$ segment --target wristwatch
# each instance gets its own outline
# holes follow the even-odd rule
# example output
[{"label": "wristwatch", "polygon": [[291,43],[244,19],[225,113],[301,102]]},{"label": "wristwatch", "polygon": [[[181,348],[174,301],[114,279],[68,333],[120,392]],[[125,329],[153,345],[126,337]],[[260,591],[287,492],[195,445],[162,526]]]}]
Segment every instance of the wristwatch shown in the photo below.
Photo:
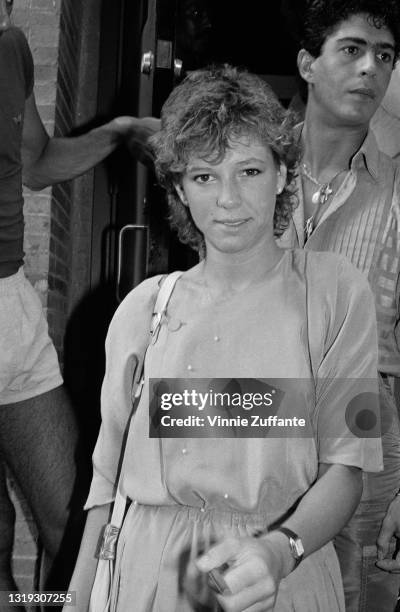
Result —
[{"label": "wristwatch", "polygon": [[279,527],[275,530],[282,533],[288,537],[290,549],[295,562],[293,569],[297,567],[303,558],[304,554],[304,549],[301,538],[297,534],[291,530],[285,527]]}]

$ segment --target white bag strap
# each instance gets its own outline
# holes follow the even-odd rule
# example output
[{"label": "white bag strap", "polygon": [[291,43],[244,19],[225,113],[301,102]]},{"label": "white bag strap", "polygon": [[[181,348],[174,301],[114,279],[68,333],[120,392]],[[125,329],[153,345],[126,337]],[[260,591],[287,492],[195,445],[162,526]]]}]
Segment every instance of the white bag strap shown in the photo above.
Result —
[{"label": "white bag strap", "polygon": [[151,340],[151,344],[156,342],[162,319],[165,314],[169,301],[176,283],[182,274],[182,271],[177,271],[168,275],[164,280],[159,290],[155,304],[151,326],[150,330]]},{"label": "white bag strap", "polygon": [[[114,504],[110,522],[105,527],[102,540],[98,554],[98,559],[105,559],[109,560],[114,558],[116,542],[123,520],[127,501],[126,497],[121,491],[121,485],[124,463],[123,459],[119,476]],[[150,329],[151,343],[155,343],[157,339],[162,319],[165,313],[176,282],[182,274],[180,270],[168,275],[163,282],[158,293],[156,300]],[[144,380],[143,376],[144,368],[144,359],[143,361],[143,368],[141,377],[136,389],[134,401],[136,406],[140,398]]]}]

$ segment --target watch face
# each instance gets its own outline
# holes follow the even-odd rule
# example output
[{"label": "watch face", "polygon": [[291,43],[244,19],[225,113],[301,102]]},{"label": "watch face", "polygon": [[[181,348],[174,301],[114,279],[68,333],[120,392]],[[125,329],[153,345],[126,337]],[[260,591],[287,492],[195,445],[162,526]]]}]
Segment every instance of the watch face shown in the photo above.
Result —
[{"label": "watch face", "polygon": [[292,539],[293,545],[293,551],[295,554],[297,558],[301,558],[304,554],[304,548],[300,538],[296,539],[297,540]]},{"label": "watch face", "polygon": [[300,563],[303,557],[304,553],[304,548],[301,540],[296,533],[285,527],[281,527],[277,530],[282,532],[288,539],[291,552],[295,560],[295,568]]}]

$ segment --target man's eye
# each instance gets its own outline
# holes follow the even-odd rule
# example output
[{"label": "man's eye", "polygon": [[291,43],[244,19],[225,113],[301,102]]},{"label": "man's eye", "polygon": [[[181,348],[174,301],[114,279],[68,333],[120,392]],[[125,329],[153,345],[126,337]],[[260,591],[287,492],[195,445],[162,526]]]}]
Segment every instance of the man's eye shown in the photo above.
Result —
[{"label": "man's eye", "polygon": [[357,55],[359,51],[359,49],[357,46],[353,45],[349,46],[348,46],[343,49],[344,53],[348,55],[353,56]]},{"label": "man's eye", "polygon": [[247,168],[243,170],[243,173],[247,176],[257,176],[259,173],[260,175],[260,170],[256,168]]},{"label": "man's eye", "polygon": [[392,64],[394,59],[392,54],[391,54],[387,52],[383,52],[378,54],[378,58],[384,63],[388,63]]},{"label": "man's eye", "polygon": [[210,174],[204,173],[205,174],[196,175],[194,178],[195,182],[202,183],[206,183],[210,182],[211,178],[212,178]]}]

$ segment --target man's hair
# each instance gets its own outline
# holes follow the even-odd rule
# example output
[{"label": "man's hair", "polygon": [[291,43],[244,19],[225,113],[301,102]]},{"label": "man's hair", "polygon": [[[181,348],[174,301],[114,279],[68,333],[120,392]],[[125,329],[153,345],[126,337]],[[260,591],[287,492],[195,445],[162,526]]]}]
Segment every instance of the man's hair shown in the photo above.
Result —
[{"label": "man's hair", "polygon": [[297,153],[293,133],[294,117],[283,108],[269,86],[260,78],[245,71],[225,65],[212,67],[192,72],[172,92],[163,107],[161,115],[161,130],[153,136],[150,143],[154,150],[156,172],[159,182],[167,190],[170,226],[177,231],[179,239],[199,251],[204,250],[204,238],[195,225],[188,207],[184,206],[176,191],[176,185],[180,183],[190,158],[194,156],[202,158],[211,163],[217,163],[222,160],[227,149],[240,138],[254,138],[271,149],[276,164],[284,163],[287,168],[288,176],[285,188],[277,198],[274,221],[275,236],[280,236],[288,225],[293,207],[293,182]]},{"label": "man's hair", "polygon": [[371,23],[378,28],[384,27],[388,28],[394,37],[395,45],[395,61],[399,57],[400,49],[400,13],[399,0],[307,0],[305,16],[303,28],[302,45],[313,57],[318,57],[326,40],[340,23],[357,14],[366,14]]}]

